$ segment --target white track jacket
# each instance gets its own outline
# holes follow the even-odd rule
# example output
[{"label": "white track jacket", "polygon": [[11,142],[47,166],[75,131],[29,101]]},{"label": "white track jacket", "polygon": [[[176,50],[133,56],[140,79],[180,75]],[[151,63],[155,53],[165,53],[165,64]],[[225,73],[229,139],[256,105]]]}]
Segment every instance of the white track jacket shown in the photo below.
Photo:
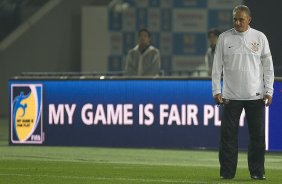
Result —
[{"label": "white track jacket", "polygon": [[[218,39],[213,63],[212,76],[212,91],[213,95],[222,93],[222,98],[234,100],[249,100],[262,99],[264,94],[273,95],[274,72],[273,67],[273,63],[268,41],[265,35],[261,32],[249,27],[248,31],[242,32],[238,32],[233,28],[221,34]],[[223,70],[223,88],[221,93],[221,76]]]}]

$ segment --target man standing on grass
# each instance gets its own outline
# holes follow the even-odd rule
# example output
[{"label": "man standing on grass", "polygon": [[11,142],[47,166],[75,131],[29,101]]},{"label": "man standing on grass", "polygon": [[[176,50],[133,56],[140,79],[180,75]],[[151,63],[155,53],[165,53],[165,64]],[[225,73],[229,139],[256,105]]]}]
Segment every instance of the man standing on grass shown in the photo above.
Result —
[{"label": "man standing on grass", "polygon": [[[237,167],[238,149],[238,129],[240,116],[243,109],[245,110],[248,125],[249,135],[248,160],[248,165],[251,178],[261,180],[265,179],[265,170],[264,166],[265,156],[265,106],[269,106],[272,102],[274,75],[272,58],[267,38],[263,33],[252,28],[248,25],[251,21],[251,14],[249,8],[243,5],[239,5],[233,9],[233,18],[234,28],[222,33],[219,37],[216,48],[213,65],[212,76],[212,86],[213,98],[217,104],[223,104],[222,120],[219,150],[220,172],[221,179],[231,179],[235,177]],[[221,93],[221,80],[223,70],[223,88]]]}]

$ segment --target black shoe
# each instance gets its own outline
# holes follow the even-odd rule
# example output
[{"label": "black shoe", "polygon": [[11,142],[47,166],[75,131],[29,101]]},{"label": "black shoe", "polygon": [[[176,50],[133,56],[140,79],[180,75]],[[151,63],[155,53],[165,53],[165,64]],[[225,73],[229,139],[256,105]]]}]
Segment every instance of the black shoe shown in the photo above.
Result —
[{"label": "black shoe", "polygon": [[266,177],[263,175],[251,175],[251,178],[255,180],[266,180]]},{"label": "black shoe", "polygon": [[231,176],[220,176],[221,179],[233,179],[235,177]]}]

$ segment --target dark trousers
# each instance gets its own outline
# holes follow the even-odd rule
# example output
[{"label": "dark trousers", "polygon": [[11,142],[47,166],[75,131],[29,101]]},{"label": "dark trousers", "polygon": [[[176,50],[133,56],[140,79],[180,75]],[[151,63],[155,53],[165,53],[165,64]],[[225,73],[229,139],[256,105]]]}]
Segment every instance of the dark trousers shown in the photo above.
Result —
[{"label": "dark trousers", "polygon": [[250,175],[263,175],[265,171],[264,172],[265,150],[265,105],[263,100],[230,100],[225,102],[222,113],[221,132],[219,150],[220,172],[220,176],[230,177],[234,177],[236,173],[238,154],[238,132],[240,116],[244,107],[248,126],[249,137],[248,154],[248,164]]}]

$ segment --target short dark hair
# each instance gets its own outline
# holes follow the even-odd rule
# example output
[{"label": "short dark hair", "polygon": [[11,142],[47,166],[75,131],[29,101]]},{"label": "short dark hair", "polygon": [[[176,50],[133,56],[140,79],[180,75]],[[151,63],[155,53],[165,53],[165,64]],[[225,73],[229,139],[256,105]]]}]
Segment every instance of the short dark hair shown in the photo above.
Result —
[{"label": "short dark hair", "polygon": [[233,17],[237,11],[244,11],[247,15],[251,17],[251,12],[249,8],[245,5],[240,5],[236,6],[233,10]]},{"label": "short dark hair", "polygon": [[215,28],[211,28],[208,32],[207,36],[208,35],[209,38],[211,34],[213,34],[217,36],[218,38],[221,33],[221,31]]},{"label": "short dark hair", "polygon": [[140,29],[138,32],[138,36],[139,36],[141,32],[146,32],[148,35],[150,39],[151,37],[151,35],[148,29],[144,28]]}]

